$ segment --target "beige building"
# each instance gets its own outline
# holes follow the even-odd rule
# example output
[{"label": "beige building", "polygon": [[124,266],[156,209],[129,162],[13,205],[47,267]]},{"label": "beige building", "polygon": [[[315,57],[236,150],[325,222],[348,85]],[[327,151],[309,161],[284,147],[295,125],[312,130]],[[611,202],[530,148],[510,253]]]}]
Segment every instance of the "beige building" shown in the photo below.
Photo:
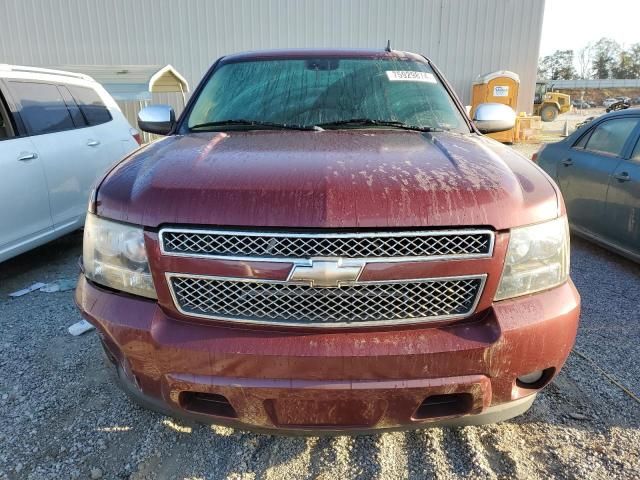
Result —
[{"label": "beige building", "polygon": [[[518,110],[531,110],[545,0],[174,0],[1,0],[2,37],[0,44],[0,63],[22,64],[36,66],[111,65],[115,66],[172,65],[183,75],[193,90],[207,69],[218,57],[239,51],[272,48],[334,47],[383,48],[389,38],[393,48],[424,54],[436,62],[464,102],[469,103],[472,82],[477,75],[496,70],[508,70],[518,73],[521,79]],[[176,94],[171,103],[181,103]]]}]

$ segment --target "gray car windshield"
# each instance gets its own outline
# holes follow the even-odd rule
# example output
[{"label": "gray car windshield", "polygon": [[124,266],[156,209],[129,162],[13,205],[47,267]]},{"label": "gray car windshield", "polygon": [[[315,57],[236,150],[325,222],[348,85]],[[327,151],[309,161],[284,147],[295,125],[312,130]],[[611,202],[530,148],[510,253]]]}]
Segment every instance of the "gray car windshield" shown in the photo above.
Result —
[{"label": "gray car windshield", "polygon": [[202,90],[188,118],[187,125],[191,131],[267,128],[294,128],[305,129],[319,126],[326,129],[367,128],[402,128],[430,130],[446,130],[469,133],[469,128],[453,101],[428,64],[411,60],[391,59],[308,58],[302,59],[264,60],[246,61],[224,64],[216,70]]}]

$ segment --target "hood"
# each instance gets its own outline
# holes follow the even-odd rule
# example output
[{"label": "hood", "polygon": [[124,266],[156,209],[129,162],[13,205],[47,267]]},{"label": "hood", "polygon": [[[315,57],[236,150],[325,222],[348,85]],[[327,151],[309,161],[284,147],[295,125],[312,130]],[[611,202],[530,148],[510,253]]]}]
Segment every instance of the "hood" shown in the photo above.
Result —
[{"label": "hood", "polygon": [[163,224],[186,224],[218,226],[346,228],[399,227],[489,226],[503,229],[553,218],[558,215],[558,197],[553,183],[538,167],[508,147],[481,136],[392,130],[359,129],[336,131],[267,131],[202,133],[168,137],[140,149],[113,169],[100,185],[97,196],[97,214],[117,220],[156,228]]}]

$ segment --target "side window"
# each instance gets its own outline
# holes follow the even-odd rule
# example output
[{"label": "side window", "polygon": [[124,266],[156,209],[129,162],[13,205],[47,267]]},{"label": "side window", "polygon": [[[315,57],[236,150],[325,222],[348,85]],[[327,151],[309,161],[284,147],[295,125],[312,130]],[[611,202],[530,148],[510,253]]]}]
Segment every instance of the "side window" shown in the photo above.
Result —
[{"label": "side window", "polygon": [[621,156],[625,143],[636,126],[638,122],[638,118],[619,118],[607,121],[597,126],[589,138],[585,147],[586,150],[609,155]]},{"label": "side window", "polygon": [[631,159],[635,161],[640,162],[640,140],[639,138],[637,142],[631,157]]},{"label": "side window", "polygon": [[590,131],[586,133],[572,146],[572,148],[579,149],[584,149],[590,137],[592,132]]},{"label": "side window", "polygon": [[55,132],[74,128],[72,118],[58,89],[55,85],[34,82],[10,81],[8,86],[16,99],[19,106],[19,113],[30,135],[37,135]]},{"label": "side window", "polygon": [[70,85],[67,85],[68,89],[78,105],[88,124],[92,126],[102,124],[112,120],[111,114],[98,95],[94,90],[89,88]]},{"label": "side window", "polygon": [[66,86],[58,86],[58,89],[64,101],[76,127],[76,128],[80,128],[85,127],[88,125],[83,114],[68,90]]},{"label": "side window", "polygon": [[10,119],[8,110],[5,103],[1,93],[0,94],[0,141],[13,137],[13,130]]}]

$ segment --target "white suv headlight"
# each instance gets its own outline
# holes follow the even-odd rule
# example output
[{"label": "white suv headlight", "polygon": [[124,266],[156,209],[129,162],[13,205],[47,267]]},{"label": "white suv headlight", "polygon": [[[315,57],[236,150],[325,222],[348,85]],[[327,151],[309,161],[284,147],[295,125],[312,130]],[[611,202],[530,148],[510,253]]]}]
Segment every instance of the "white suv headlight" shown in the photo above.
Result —
[{"label": "white suv headlight", "polygon": [[83,252],[83,263],[85,276],[96,283],[118,290],[155,299],[157,297],[149,267],[144,240],[143,229],[140,227],[109,221],[88,212],[84,229]]},{"label": "white suv headlight", "polygon": [[502,276],[495,299],[500,300],[528,294],[558,286],[568,280],[569,270],[569,230],[566,215],[548,222],[512,229]]}]

